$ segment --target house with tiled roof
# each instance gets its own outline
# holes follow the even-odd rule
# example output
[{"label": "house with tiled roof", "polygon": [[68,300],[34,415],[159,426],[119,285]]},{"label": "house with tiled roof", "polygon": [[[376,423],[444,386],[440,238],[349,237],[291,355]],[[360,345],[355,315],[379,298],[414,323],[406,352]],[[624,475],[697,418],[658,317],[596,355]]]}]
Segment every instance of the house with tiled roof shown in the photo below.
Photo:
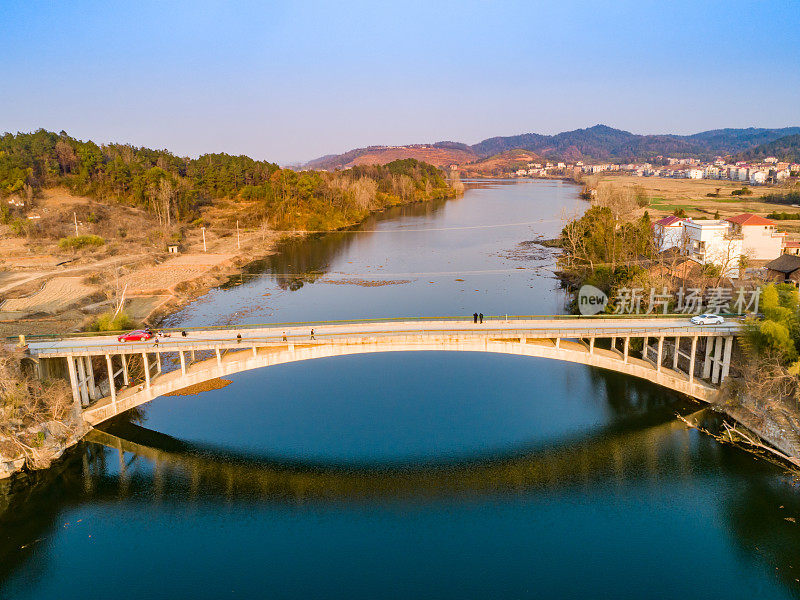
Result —
[{"label": "house with tiled roof", "polygon": [[657,250],[660,252],[675,247],[680,248],[684,245],[682,244],[683,236],[683,219],[675,216],[667,216],[653,223],[653,232]]},{"label": "house with tiled roof", "polygon": [[742,253],[752,260],[773,260],[782,254],[786,234],[777,231],[775,222],[757,215],[747,213],[725,219],[731,226],[731,234],[742,236]]}]

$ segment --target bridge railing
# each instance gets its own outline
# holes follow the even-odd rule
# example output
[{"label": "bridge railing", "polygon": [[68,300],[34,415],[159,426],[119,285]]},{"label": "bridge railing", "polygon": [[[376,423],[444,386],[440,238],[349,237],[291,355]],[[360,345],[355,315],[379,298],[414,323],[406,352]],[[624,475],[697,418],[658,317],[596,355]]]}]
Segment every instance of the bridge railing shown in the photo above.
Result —
[{"label": "bridge railing", "polygon": [[[421,317],[417,316],[395,317],[381,317],[354,319],[243,324],[245,323],[188,327],[154,327],[150,329],[171,333],[202,331],[230,331],[303,327],[315,328],[330,325],[343,325],[352,324],[414,322],[435,321],[472,322],[472,315]],[[599,321],[621,319],[632,320],[673,319],[688,319],[692,315],[669,313],[671,314],[635,314],[631,315],[603,314],[586,316],[580,315],[483,315],[484,322],[531,320],[572,320],[576,321],[587,320]],[[83,332],[56,334],[42,334],[26,335],[26,339],[32,341],[57,341],[119,335],[129,330],[118,331]],[[732,313],[720,315],[730,319],[742,317],[745,315]],[[5,338],[11,342],[18,340],[13,335]]]},{"label": "bridge railing", "polygon": [[456,329],[415,329],[367,331],[360,335],[351,331],[315,333],[313,341],[308,333],[287,333],[284,341],[282,331],[270,336],[249,336],[239,339],[234,336],[198,339],[176,338],[163,338],[158,341],[132,342],[91,345],[61,345],[51,348],[37,348],[30,353],[42,357],[72,354],[79,355],[125,354],[161,352],[199,351],[213,349],[250,349],[254,346],[261,347],[280,347],[288,345],[319,344],[325,342],[344,344],[350,343],[355,344],[364,343],[364,339],[379,338],[415,337],[438,335],[443,336],[458,335],[460,339],[468,338],[485,339],[487,335],[502,338],[554,339],[573,340],[592,338],[633,337],[657,337],[730,335],[737,332],[731,325],[723,326],[687,326],[652,328],[621,327],[617,328],[528,328],[500,329],[484,328],[472,330]]}]

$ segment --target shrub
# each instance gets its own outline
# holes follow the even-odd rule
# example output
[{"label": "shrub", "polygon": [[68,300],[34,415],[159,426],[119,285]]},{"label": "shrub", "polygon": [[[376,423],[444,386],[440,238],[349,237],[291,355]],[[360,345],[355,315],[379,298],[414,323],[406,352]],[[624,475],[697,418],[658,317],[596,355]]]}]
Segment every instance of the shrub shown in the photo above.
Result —
[{"label": "shrub", "polygon": [[105,241],[102,237],[95,235],[81,235],[79,236],[72,236],[65,238],[61,238],[59,241],[59,248],[63,250],[71,249],[76,250],[86,248],[98,247],[104,245]]},{"label": "shrub", "polygon": [[137,324],[123,309],[115,317],[113,312],[107,312],[100,315],[97,318],[88,328],[89,331],[119,331],[132,329],[136,328]]}]

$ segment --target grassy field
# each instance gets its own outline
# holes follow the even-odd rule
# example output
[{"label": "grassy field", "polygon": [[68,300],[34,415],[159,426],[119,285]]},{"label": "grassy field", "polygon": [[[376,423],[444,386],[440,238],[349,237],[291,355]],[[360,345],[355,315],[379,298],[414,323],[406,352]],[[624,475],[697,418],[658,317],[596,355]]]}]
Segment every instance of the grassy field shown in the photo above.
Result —
[{"label": "grassy field", "polygon": [[[651,202],[646,209],[654,219],[673,214],[676,209],[683,209],[689,217],[700,218],[713,218],[716,212],[723,218],[745,213],[753,213],[764,217],[772,211],[795,213],[800,213],[800,208],[761,202],[760,196],[780,189],[774,186],[748,186],[754,194],[748,196],[732,196],[730,192],[742,188],[743,184],[739,182],[705,180],[671,179],[655,177],[641,177],[608,174],[598,177],[598,186],[613,185],[632,188],[639,186],[644,189]],[[778,226],[779,230],[786,231],[791,239],[800,239],[800,221],[779,221]],[[707,197],[708,193],[716,193],[719,188],[719,197]]]}]

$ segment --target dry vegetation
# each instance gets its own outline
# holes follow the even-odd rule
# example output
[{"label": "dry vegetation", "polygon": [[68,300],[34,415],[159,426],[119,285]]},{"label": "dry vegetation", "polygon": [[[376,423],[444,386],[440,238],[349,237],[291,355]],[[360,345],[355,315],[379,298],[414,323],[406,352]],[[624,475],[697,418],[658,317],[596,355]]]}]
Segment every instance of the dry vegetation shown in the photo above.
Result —
[{"label": "dry vegetation", "polygon": [[69,441],[83,435],[85,426],[72,410],[72,398],[68,383],[62,380],[40,381],[33,376],[31,364],[27,364],[23,351],[0,347],[0,463],[22,462],[30,468],[44,468],[62,453]]},{"label": "dry vegetation", "polygon": [[[599,176],[587,177],[585,183],[590,187],[600,190],[605,187],[612,186],[646,194],[650,203],[631,215],[638,218],[646,209],[654,220],[673,214],[676,210],[683,209],[688,217],[699,218],[713,218],[718,213],[721,218],[747,213],[753,213],[764,216],[774,211],[787,212],[800,212],[800,208],[780,205],[760,201],[760,195],[782,190],[775,186],[766,186],[750,187],[753,193],[748,196],[730,195],[733,191],[743,188],[743,182],[704,180],[674,179],[655,177],[639,177],[623,175],[607,174]],[[780,221],[780,229],[789,233],[791,238],[800,238],[800,221]],[[718,194],[718,197],[709,197],[708,194]]]}]

